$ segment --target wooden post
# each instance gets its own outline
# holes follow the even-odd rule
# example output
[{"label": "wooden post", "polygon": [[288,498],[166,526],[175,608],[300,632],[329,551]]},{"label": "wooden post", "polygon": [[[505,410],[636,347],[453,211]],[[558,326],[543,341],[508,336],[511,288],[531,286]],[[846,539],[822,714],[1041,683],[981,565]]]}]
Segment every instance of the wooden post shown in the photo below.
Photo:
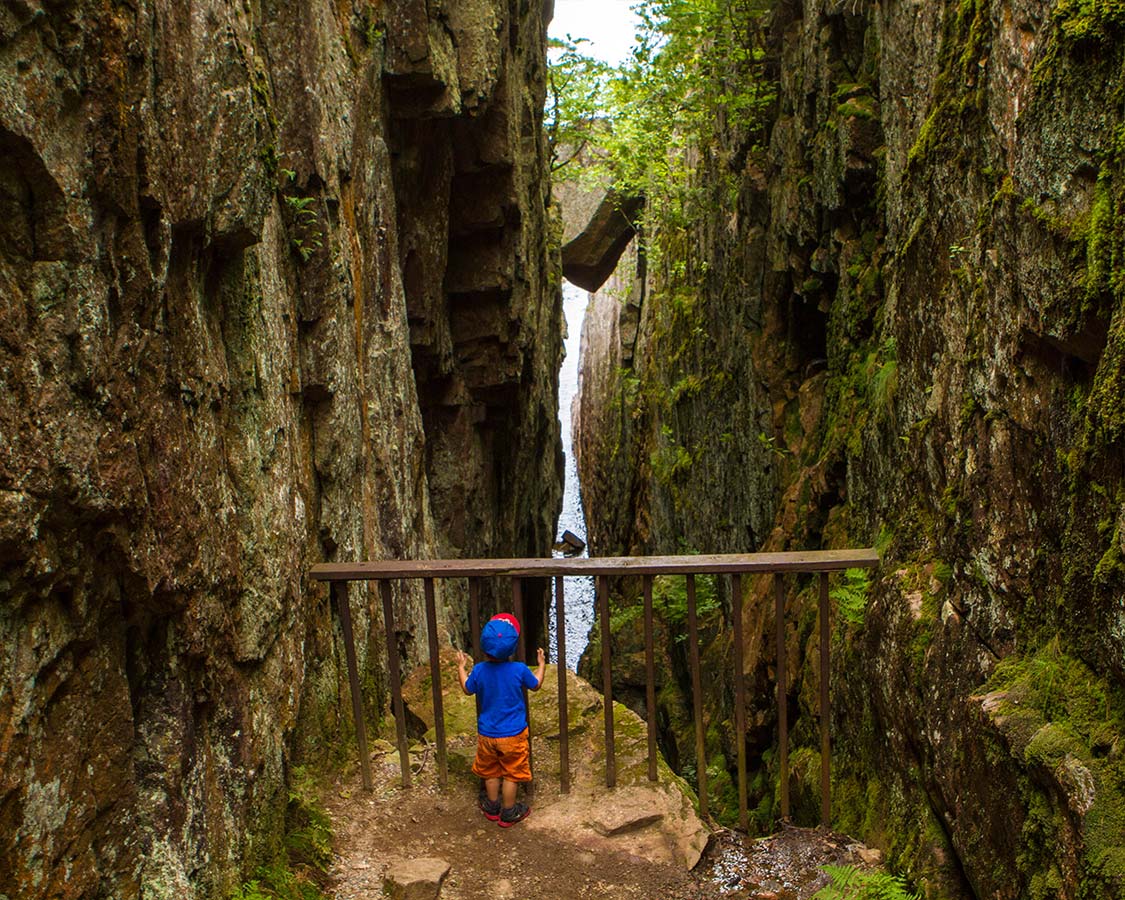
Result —
[{"label": "wooden post", "polygon": [[642,579],[644,610],[644,630],[646,673],[646,699],[648,750],[648,777],[650,781],[657,781],[656,713],[653,608],[652,590],[653,582],[652,576],[645,575]]},{"label": "wooden post", "polygon": [[480,577],[469,577],[470,610],[470,625],[473,659],[475,663],[481,661],[480,638],[481,631],[480,616]]},{"label": "wooden post", "polygon": [[687,609],[689,636],[689,663],[691,671],[693,702],[693,716],[695,722],[697,781],[701,817],[705,820],[708,816],[707,765],[706,756],[699,649],[695,583],[694,575],[689,573],[686,577]]},{"label": "wooden post", "polygon": [[570,791],[569,762],[569,717],[567,691],[567,678],[565,624],[564,577],[555,577],[557,638],[557,655],[556,664],[560,738],[559,742],[560,760],[560,791],[565,794]]},{"label": "wooden post", "polygon": [[600,619],[601,647],[602,665],[606,763],[606,783],[608,788],[614,788],[616,780],[616,772],[614,738],[614,723],[611,658],[611,639],[608,576],[602,575],[597,578],[597,599]]},{"label": "wooden post", "polygon": [[402,692],[400,665],[396,632],[394,626],[394,615],[391,583],[385,579],[379,581],[383,610],[385,637],[392,697],[392,712],[395,720],[396,738],[400,762],[402,786],[408,789],[411,785],[411,777],[408,747],[405,726],[405,716]]},{"label": "wooden post", "polygon": [[433,578],[425,578],[424,583],[427,633],[431,680],[432,703],[435,723],[435,736],[437,747],[438,779],[440,786],[444,789],[447,784],[447,755],[440,662],[438,644],[434,582]]},{"label": "wooden post", "polygon": [[348,583],[344,581],[333,581],[330,587],[335,598],[343,636],[351,699],[356,730],[357,742],[360,759],[362,783],[365,790],[372,791],[373,787],[367,741],[365,720],[359,682],[353,631],[348,593]]},{"label": "wooden post", "polygon": [[[512,598],[513,612],[520,626],[517,648],[517,659],[526,665],[526,631],[524,617],[524,606],[522,590],[522,579],[518,577],[512,577]],[[533,767],[533,750],[532,727],[529,692],[526,688],[522,690],[528,727],[528,744],[529,766]],[[534,794],[534,782],[528,782],[525,786],[525,795],[529,800]]]},{"label": "wooden post", "polygon": [[742,620],[743,606],[741,574],[736,573],[731,576],[732,604],[736,739],[740,828],[744,831],[748,831],[748,809],[747,794],[745,697],[743,626]]},{"label": "wooden post", "polygon": [[830,660],[829,606],[828,573],[821,573],[819,577],[820,649],[820,709],[821,765],[821,824],[826,828],[830,827],[830,795],[831,791],[830,778],[830,699],[829,694]]},{"label": "wooden post", "polygon": [[777,651],[777,692],[779,735],[781,815],[782,821],[788,823],[790,816],[788,752],[787,692],[786,679],[785,603],[785,598],[783,577],[779,573],[775,577],[775,624]]},{"label": "wooden post", "polygon": [[[480,577],[469,577],[470,610],[470,623],[473,663],[482,661],[480,642],[481,631],[480,618]],[[473,697],[478,718],[481,711],[481,697],[478,692]],[[480,783],[483,785],[483,778]]]}]

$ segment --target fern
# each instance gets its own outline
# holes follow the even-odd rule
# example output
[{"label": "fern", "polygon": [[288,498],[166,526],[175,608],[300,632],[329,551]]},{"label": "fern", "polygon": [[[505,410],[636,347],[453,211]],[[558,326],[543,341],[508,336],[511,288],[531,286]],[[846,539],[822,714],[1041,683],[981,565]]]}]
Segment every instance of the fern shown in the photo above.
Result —
[{"label": "fern", "polygon": [[831,883],[816,893],[811,900],[921,900],[921,896],[908,890],[905,880],[900,876],[893,876],[885,872],[860,870],[853,866],[841,866],[827,865],[822,869],[831,879]]},{"label": "fern", "polygon": [[850,626],[861,627],[864,623],[870,584],[870,580],[866,570],[857,568],[850,568],[844,571],[844,581],[831,591],[830,595],[837,603],[840,614]]}]

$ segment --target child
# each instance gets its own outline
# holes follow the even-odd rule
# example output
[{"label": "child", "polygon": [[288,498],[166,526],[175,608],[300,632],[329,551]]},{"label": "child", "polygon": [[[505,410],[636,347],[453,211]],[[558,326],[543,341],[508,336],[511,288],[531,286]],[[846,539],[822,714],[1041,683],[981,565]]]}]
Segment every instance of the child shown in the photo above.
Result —
[{"label": "child", "polygon": [[516,802],[517,784],[531,782],[527,713],[522,689],[538,690],[545,673],[545,655],[542,648],[538,648],[538,668],[534,674],[524,663],[509,660],[517,646],[520,624],[511,614],[503,613],[492,618],[482,629],[481,646],[487,661],[473,666],[471,674],[466,675],[467,655],[459,651],[458,656],[460,682],[465,694],[479,694],[478,745],[472,771],[483,779],[485,788],[478,803],[487,818],[503,827],[510,827],[528,816],[531,810],[526,804]]}]

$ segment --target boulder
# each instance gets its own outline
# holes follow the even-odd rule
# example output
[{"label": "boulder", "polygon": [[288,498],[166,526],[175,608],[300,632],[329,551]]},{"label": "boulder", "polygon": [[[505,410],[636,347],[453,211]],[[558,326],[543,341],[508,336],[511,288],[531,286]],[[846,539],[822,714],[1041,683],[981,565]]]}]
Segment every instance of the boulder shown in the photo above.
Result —
[{"label": "boulder", "polygon": [[[689,868],[696,866],[711,834],[696,813],[696,797],[687,783],[673,773],[659,756],[657,782],[647,781],[647,726],[637,714],[621,704],[614,703],[616,789],[605,789],[604,712],[602,695],[576,673],[564,669],[566,681],[570,771],[570,793],[560,794],[558,667],[548,664],[541,689],[531,694],[531,724],[535,781],[534,814],[520,826],[598,853],[615,851]],[[454,651],[446,648],[441,657],[443,707],[451,780],[463,778],[466,790],[475,790],[476,782],[469,769],[475,752],[475,700],[459,689]],[[404,698],[411,713],[426,723],[428,739],[434,736],[432,703],[428,667],[420,667],[404,683]]]},{"label": "boulder", "polygon": [[691,801],[684,791],[660,781],[654,784],[643,783],[609,790],[592,785],[582,787],[539,811],[526,823],[530,830],[544,832],[599,853],[604,850],[622,852],[654,861],[677,865],[689,869],[695,866],[707,845],[709,834],[696,814]]},{"label": "boulder", "polygon": [[389,865],[384,877],[384,894],[394,900],[436,900],[440,895],[442,883],[450,870],[450,864],[439,858],[419,858],[397,861]]},{"label": "boulder", "polygon": [[635,223],[644,203],[644,197],[623,196],[610,189],[602,200],[590,221],[582,231],[562,248],[562,264],[564,277],[572,283],[590,292],[597,291],[613,273],[620,258],[636,233]]},{"label": "boulder", "polygon": [[575,556],[581,553],[586,547],[586,542],[569,530],[565,530],[562,535],[560,540],[554,546],[555,550],[563,553],[568,556]]}]

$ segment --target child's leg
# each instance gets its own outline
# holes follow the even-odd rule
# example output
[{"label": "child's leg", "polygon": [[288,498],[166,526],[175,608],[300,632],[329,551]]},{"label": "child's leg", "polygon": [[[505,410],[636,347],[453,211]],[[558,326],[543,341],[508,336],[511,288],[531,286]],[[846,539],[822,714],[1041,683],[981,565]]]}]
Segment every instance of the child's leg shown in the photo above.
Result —
[{"label": "child's leg", "polygon": [[[488,798],[490,802],[494,802],[499,798],[501,779],[497,777],[495,778],[488,778],[484,780],[485,790]],[[507,781],[504,786],[506,792],[507,786]]]},{"label": "child's leg", "polygon": [[504,778],[502,788],[502,807],[506,809],[511,807],[515,804],[518,786],[517,782],[505,779]]}]

